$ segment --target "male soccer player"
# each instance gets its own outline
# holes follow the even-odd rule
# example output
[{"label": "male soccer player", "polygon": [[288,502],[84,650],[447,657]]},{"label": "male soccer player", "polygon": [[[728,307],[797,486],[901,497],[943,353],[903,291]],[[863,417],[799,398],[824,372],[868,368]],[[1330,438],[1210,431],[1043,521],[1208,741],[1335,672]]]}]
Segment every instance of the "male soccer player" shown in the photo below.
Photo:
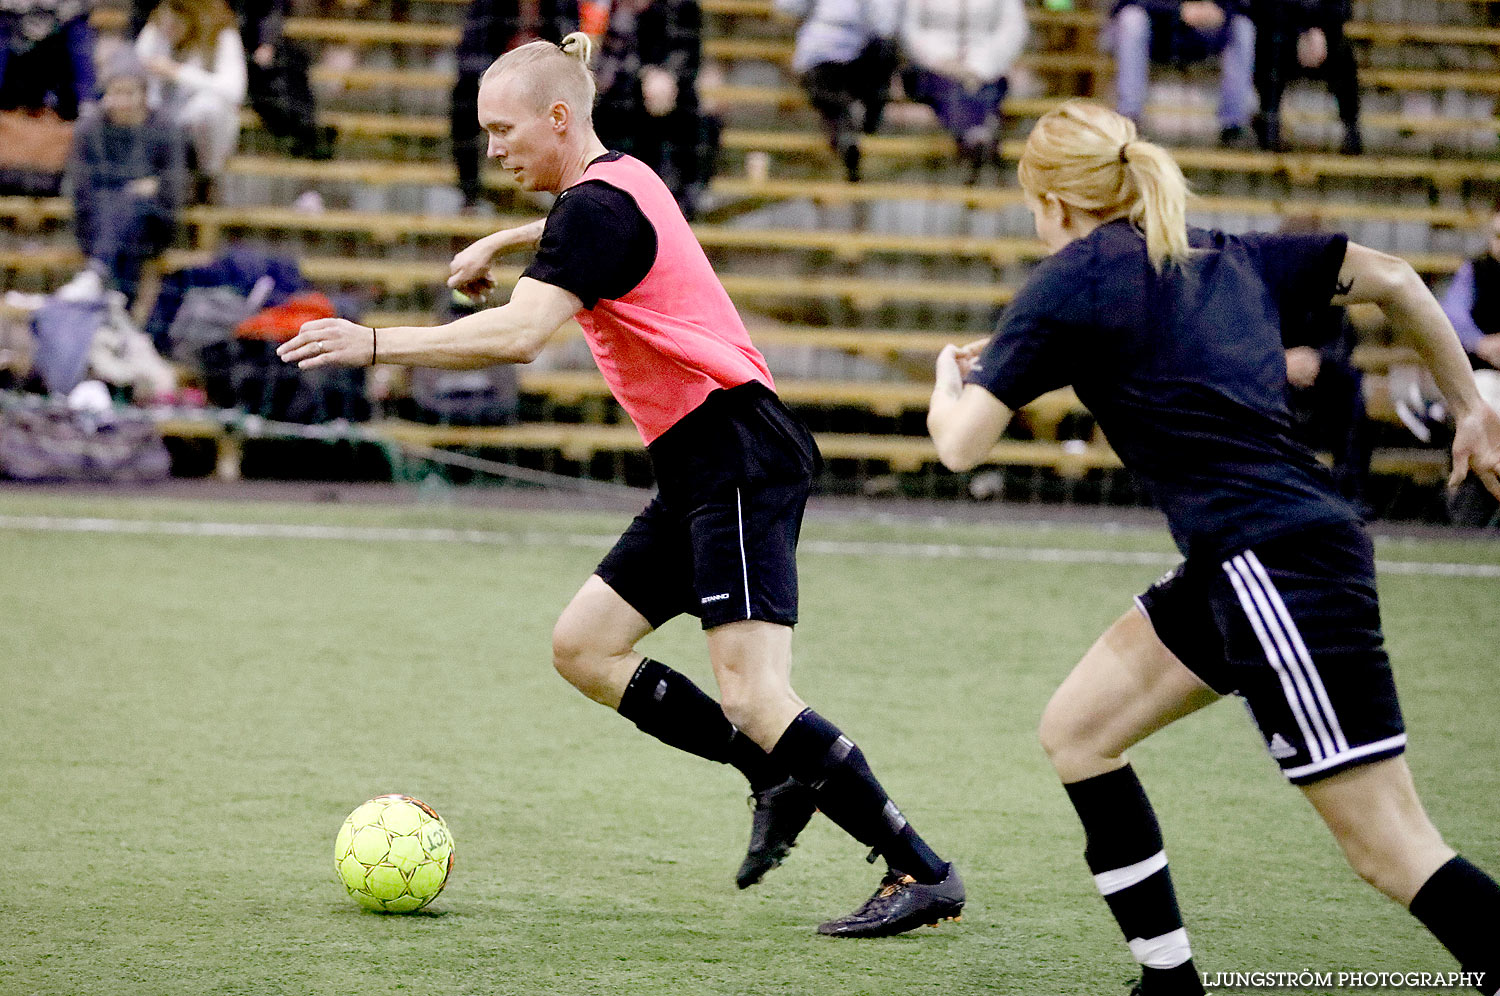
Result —
[{"label": "male soccer player", "polygon": [[[746,888],[780,863],[816,808],[887,861],[890,869],[872,898],[849,915],[820,924],[820,933],[851,938],[890,935],[959,915],[966,896],[958,871],[929,848],[886,794],[853,741],[798,698],[789,681],[792,628],[797,619],[796,547],[810,482],[819,459],[813,437],[777,398],[771,376],[667,187],[642,162],[605,150],[590,125],[595,83],[587,67],[588,38],[575,32],[560,45],[534,42],[503,55],[483,77],[478,102],[480,124],[489,136],[489,152],[523,187],[559,195],[545,223],[496,234],[455,258],[454,284],[484,286],[490,257],[498,248],[540,238],[539,252],[505,304],[435,328],[370,328],[335,319],[311,322],[279,352],[304,367],[387,363],[462,368],[530,361],[568,318],[577,316],[602,374],[646,442],[660,489],[562,613],[552,639],[555,666],[575,687],[669,745],[740,769],[750,782],[756,806],[751,841],[736,882]],[[723,706],[685,676],[635,651],[638,640],[684,611],[701,617]]]}]

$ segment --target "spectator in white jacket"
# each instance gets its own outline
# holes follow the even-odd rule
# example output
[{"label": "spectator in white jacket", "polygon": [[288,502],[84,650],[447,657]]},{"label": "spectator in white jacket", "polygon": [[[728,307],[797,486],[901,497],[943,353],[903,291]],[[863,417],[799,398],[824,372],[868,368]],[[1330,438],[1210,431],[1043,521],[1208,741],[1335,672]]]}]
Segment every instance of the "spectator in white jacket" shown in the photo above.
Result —
[{"label": "spectator in white jacket", "polygon": [[860,177],[860,148],[857,135],[877,132],[888,98],[896,61],[895,40],[901,15],[900,0],[775,0],[777,12],[800,19],[792,66],[820,117],[833,151],[843,165],[848,180],[855,183]]},{"label": "spectator in white jacket", "polygon": [[152,14],[136,41],[136,54],[151,75],[147,95],[150,108],[162,112],[188,136],[197,169],[211,179],[218,176],[238,143],[241,110],[247,91],[246,57],[234,14],[223,0],[165,0]]},{"label": "spectator in white jacket", "polygon": [[970,165],[970,183],[976,182],[985,161],[999,161],[1000,107],[1009,87],[1008,76],[1027,39],[1028,25],[1022,0],[907,0],[900,38],[909,66],[902,78],[909,97],[932,107],[944,127],[957,140],[960,157]]}]

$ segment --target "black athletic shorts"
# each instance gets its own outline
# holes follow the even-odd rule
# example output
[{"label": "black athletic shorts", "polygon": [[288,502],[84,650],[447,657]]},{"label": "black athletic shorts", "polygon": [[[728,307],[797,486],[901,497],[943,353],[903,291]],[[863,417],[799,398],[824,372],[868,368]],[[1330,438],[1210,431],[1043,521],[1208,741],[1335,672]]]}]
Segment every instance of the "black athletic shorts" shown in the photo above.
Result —
[{"label": "black athletic shorts", "polygon": [[1215,563],[1189,561],[1156,583],[1135,601],[1165,645],[1191,670],[1218,693],[1240,695],[1284,775],[1295,784],[1307,784],[1349,768],[1403,753],[1406,736],[1390,663],[1384,648],[1370,539],[1357,524],[1318,525],[1271,539]]},{"label": "black athletic shorts", "polygon": [[699,616],[704,629],[750,619],[794,626],[798,617],[796,550],[811,480],[820,463],[813,437],[770,390],[756,383],[717,392],[648,447],[661,489],[597,567],[596,573],[655,628],[681,613]]}]

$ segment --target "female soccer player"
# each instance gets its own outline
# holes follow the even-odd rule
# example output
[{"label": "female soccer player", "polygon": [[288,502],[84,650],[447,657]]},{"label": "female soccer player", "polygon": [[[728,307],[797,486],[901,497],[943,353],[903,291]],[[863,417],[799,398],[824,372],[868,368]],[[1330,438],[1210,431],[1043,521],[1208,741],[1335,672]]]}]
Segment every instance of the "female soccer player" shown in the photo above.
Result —
[{"label": "female soccer player", "polygon": [[1271,754],[1323,818],[1360,876],[1413,912],[1469,971],[1484,972],[1482,992],[1500,991],[1500,887],[1447,846],[1423,810],[1403,756],[1406,736],[1381,632],[1371,545],[1356,515],[1311,453],[1290,438],[1283,350],[1306,334],[1302,317],[1331,303],[1373,302],[1412,340],[1433,372],[1456,418],[1454,481],[1470,469],[1500,495],[1500,418],[1479,401],[1463,350],[1432,295],[1407,263],[1329,234],[1237,235],[1186,228],[1184,177],[1165,149],[1139,139],[1130,120],[1094,104],[1073,101],[1039,119],[1020,159],[1019,178],[1042,240],[1052,251],[1009,306],[992,340],[941,354],[928,422],[941,459],[952,470],[981,463],[1016,410],[1042,393],[1071,383],[1127,466],[1148,482],[1186,562],[1152,587],[1097,641],[1056,692],[1040,720],[1040,738],[1084,826],[1087,864],[1143,969],[1138,994],[1202,993],[1172,887],[1157,820],[1124,752],[1151,733],[1229,693],[1245,698]]},{"label": "female soccer player", "polygon": [[[966,895],[958,872],[930,849],[879,785],[856,744],[797,697],[789,682],[792,628],[797,620],[796,545],[818,451],[810,434],[776,397],[772,377],[667,187],[644,163],[604,149],[590,123],[595,91],[587,36],[576,32],[559,45],[534,41],[498,58],[481,81],[477,107],[492,156],[525,188],[559,195],[545,223],[497,234],[454,260],[454,284],[484,285],[490,252],[540,237],[539,252],[505,304],[435,328],[370,328],[339,320],[312,321],[279,349],[283,359],[307,367],[384,363],[461,368],[530,361],[565,321],[577,316],[603,376],[646,442],[660,489],[562,613],[553,635],[554,666],[577,688],[671,746],[739,768],[750,781],[756,808],[750,846],[736,879],[744,889],[781,862],[816,808],[887,860],[892,868],[873,897],[857,910],[818,928],[834,936],[883,936],[959,915]],[[700,616],[723,707],[683,675],[635,651],[636,644],[655,628],[682,612]]]}]

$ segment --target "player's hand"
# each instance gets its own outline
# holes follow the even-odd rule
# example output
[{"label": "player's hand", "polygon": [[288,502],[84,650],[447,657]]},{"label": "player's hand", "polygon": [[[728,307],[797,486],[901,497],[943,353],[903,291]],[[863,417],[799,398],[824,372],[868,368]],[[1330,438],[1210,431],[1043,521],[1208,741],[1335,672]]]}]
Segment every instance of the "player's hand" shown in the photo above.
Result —
[{"label": "player's hand", "polygon": [[1448,483],[1450,488],[1458,487],[1470,469],[1493,496],[1500,500],[1500,414],[1482,401],[1456,423],[1453,445],[1453,472]]},{"label": "player's hand", "polygon": [[957,347],[956,356],[962,376],[966,377],[977,364],[978,359],[990,342],[990,339],[986,338],[973,341],[961,347]]},{"label": "player's hand", "polygon": [[950,344],[943,347],[936,360],[935,373],[935,393],[956,399],[962,393],[964,373],[959,357],[959,347]]},{"label": "player's hand", "polygon": [[254,49],[251,57],[255,64],[263,69],[270,67],[274,59],[275,53],[274,47],[270,44],[264,43]]},{"label": "player's hand", "polygon": [[1321,355],[1317,350],[1306,346],[1297,346],[1285,350],[1288,382],[1295,387],[1303,389],[1311,387],[1316,380],[1321,368]]},{"label": "player's hand", "polygon": [[358,367],[370,365],[375,358],[376,334],[371,327],[336,318],[314,320],[303,325],[297,335],[277,348],[278,356],[287,363],[296,363],[301,370],[328,366]]},{"label": "player's hand", "polygon": [[457,253],[450,263],[450,275],[447,281],[448,287],[462,292],[471,298],[484,299],[494,290],[494,283],[490,273],[490,265],[495,251],[488,239],[481,239]]},{"label": "player's hand", "polygon": [[1218,4],[1207,0],[1187,0],[1181,5],[1180,12],[1181,20],[1190,27],[1203,32],[1217,31],[1225,22],[1225,12]]},{"label": "player's hand", "polygon": [[1328,53],[1326,36],[1321,28],[1313,27],[1301,33],[1298,38],[1297,45],[1297,52],[1299,64],[1304,68],[1313,69],[1320,67],[1326,59]]}]

